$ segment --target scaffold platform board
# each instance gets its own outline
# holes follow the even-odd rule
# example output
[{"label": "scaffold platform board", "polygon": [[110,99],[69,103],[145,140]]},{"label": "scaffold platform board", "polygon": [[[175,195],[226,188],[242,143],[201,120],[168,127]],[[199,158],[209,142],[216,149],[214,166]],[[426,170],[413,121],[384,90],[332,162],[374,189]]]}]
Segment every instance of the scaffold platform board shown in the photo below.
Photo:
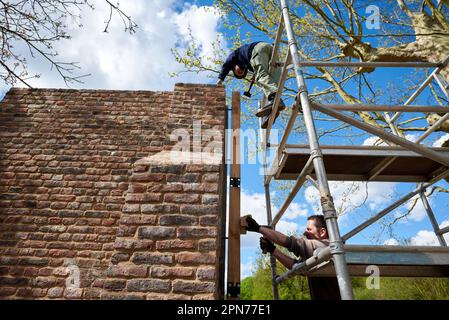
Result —
[{"label": "scaffold platform board", "polygon": [[[369,146],[359,145],[349,146],[327,145],[320,145],[327,174],[328,180],[341,181],[378,181],[401,182],[427,182],[442,172],[447,169],[447,167],[433,160],[416,153],[397,146]],[[275,179],[286,180],[291,180],[296,179],[310,157],[310,147],[307,145],[288,145],[287,143],[283,156],[280,160],[280,166],[276,168],[279,172],[275,175]],[[449,158],[449,148],[430,148],[433,150]],[[313,170],[310,175],[316,179]]]},{"label": "scaffold platform board", "polygon": [[[380,272],[379,276],[398,277],[449,277],[449,247],[420,246],[379,246],[357,245],[345,245],[345,251],[348,268],[351,276],[369,276],[373,271],[366,268],[371,265],[377,266]],[[332,262],[314,271],[309,271],[308,275],[313,276],[335,276],[335,272]]]}]

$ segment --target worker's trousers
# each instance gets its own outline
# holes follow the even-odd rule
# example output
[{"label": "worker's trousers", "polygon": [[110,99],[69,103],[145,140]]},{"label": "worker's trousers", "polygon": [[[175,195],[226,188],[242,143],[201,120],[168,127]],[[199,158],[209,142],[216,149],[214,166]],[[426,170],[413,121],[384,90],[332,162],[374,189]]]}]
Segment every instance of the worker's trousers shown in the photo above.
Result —
[{"label": "worker's trousers", "polygon": [[254,70],[256,75],[255,80],[255,84],[262,89],[267,98],[271,94],[276,93],[280,76],[281,70],[280,68],[275,68],[272,76],[270,78],[269,71],[269,67],[271,56],[272,56],[273,48],[270,44],[264,42],[260,42],[253,49],[251,58],[250,63]]}]

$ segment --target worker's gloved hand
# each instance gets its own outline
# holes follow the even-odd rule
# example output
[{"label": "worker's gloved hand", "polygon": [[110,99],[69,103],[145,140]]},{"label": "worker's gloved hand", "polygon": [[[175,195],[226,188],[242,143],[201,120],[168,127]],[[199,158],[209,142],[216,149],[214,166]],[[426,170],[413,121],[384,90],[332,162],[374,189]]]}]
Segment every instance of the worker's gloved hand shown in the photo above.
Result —
[{"label": "worker's gloved hand", "polygon": [[246,219],[247,225],[246,229],[248,230],[246,231],[259,232],[260,226],[251,216],[247,216]]},{"label": "worker's gloved hand", "polygon": [[223,80],[219,79],[218,79],[216,83],[217,86],[218,84],[218,86],[223,84]]},{"label": "worker's gloved hand", "polygon": [[260,247],[262,251],[264,254],[268,253],[272,254],[274,251],[276,247],[275,246],[271,241],[263,237],[261,237],[260,240]]}]

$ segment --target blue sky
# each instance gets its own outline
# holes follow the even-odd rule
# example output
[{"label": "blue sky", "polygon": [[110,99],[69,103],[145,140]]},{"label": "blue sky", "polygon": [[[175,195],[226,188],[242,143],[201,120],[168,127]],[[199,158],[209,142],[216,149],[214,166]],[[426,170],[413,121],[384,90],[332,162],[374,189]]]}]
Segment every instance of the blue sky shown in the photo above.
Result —
[{"label": "blue sky", "polygon": [[[172,90],[175,82],[215,83],[216,79],[207,74],[181,73],[179,77],[172,78],[167,73],[180,71],[184,68],[177,64],[171,52],[172,47],[184,48],[189,42],[190,29],[200,45],[202,55],[207,56],[212,52],[211,42],[218,37],[233,36],[221,26],[222,18],[218,13],[205,9],[213,2],[209,0],[194,1],[166,0],[144,1],[120,1],[125,11],[129,12],[139,25],[137,33],[133,37],[123,32],[119,19],[114,20],[109,34],[101,33],[107,8],[97,6],[97,10],[83,12],[83,29],[70,28],[72,39],[56,45],[61,60],[78,61],[82,68],[81,72],[93,74],[83,84],[73,85],[74,88],[99,88],[137,90]],[[330,182],[337,207],[344,209],[340,222],[341,234],[345,233],[413,188],[415,184],[383,183],[357,184]],[[253,214],[262,224],[266,214],[263,193],[263,178],[260,174],[260,160],[255,164],[249,164],[259,155],[253,152],[245,156],[241,170],[242,185],[242,214]],[[392,231],[399,240],[411,239],[413,244],[437,244],[422,206],[418,205],[408,219],[394,224]],[[305,186],[295,199],[291,209],[279,225],[280,231],[302,233],[308,215],[316,213],[316,194],[311,186]],[[380,69],[368,76],[375,89],[390,90],[387,81],[395,83],[399,93],[407,83],[404,78],[410,79],[416,83],[425,79],[423,73],[414,74],[414,70]],[[66,87],[55,72],[51,72],[48,64],[38,60],[29,59],[30,74],[42,74],[41,78],[30,80],[34,87]],[[255,234],[242,237],[242,276],[248,276],[258,251],[258,238]],[[382,233],[381,225],[377,224],[351,239],[350,243],[371,244],[395,243],[387,232]],[[325,144],[368,144],[373,142],[369,135],[358,135],[361,131],[344,132],[345,137],[327,136],[320,141]],[[439,194],[429,199],[441,226],[449,225],[449,214],[447,208],[449,194]],[[279,208],[286,194],[273,186],[273,214]],[[255,117],[250,116],[242,122],[242,129],[258,131]],[[249,115],[259,95],[254,94],[250,101],[242,99],[242,109]],[[432,146],[437,140],[443,141],[446,134],[439,133],[431,136],[426,142]],[[289,142],[296,143],[304,142],[304,137],[297,134],[291,136]],[[231,50],[225,40],[222,49],[222,58]],[[324,85],[316,82],[308,82],[309,91]],[[428,92],[416,103],[431,103]],[[318,121],[317,126],[321,129],[329,128],[329,122]],[[366,187],[369,191],[365,206],[355,209],[363,202]],[[405,206],[389,214],[390,218],[404,211]],[[8,87],[0,84],[0,99]],[[357,95],[358,88],[346,87],[352,94]],[[235,83],[231,83],[226,87],[229,95]],[[372,38],[371,43],[376,46],[378,39]],[[276,128],[283,127],[282,121],[278,121]],[[387,102],[379,95],[377,102]],[[270,40],[257,36],[254,40]],[[446,182],[438,184],[444,187],[449,187]],[[254,141],[250,141],[250,148],[254,149]],[[417,138],[410,134],[409,139]],[[242,34],[248,30],[242,29]],[[363,93],[369,92],[364,88]]]}]

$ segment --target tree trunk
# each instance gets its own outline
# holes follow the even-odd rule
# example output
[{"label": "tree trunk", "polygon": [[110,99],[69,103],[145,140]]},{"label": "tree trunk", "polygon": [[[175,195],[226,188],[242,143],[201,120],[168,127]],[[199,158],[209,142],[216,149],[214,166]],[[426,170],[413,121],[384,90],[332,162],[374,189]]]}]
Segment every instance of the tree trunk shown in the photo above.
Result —
[{"label": "tree trunk", "polygon": [[[365,43],[355,40],[351,44],[341,47],[342,51],[345,55],[358,58],[362,58],[364,61],[377,62],[385,62],[389,61],[400,62],[431,62],[435,63],[443,61],[449,56],[449,27],[440,23],[436,18],[431,17],[426,13],[407,12],[411,19],[416,37],[415,41],[407,44],[396,46],[380,48],[372,47],[369,43]],[[445,80],[449,83],[449,68],[445,68],[441,73]]]}]

